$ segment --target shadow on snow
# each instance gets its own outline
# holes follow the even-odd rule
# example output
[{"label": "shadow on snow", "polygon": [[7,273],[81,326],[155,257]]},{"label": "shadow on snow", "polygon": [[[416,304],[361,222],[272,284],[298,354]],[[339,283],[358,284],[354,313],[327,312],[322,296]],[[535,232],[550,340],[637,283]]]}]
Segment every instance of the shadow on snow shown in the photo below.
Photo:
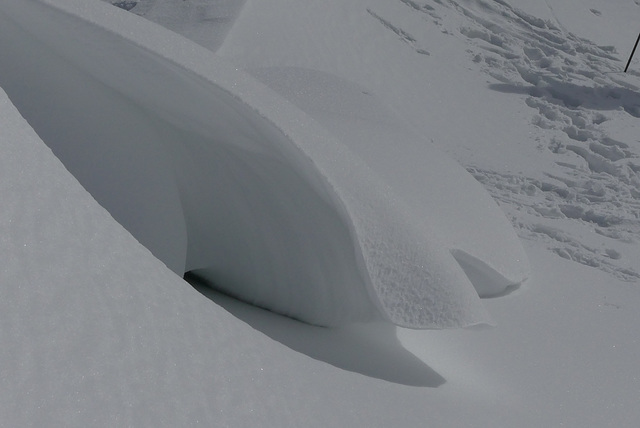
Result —
[{"label": "shadow on snow", "polygon": [[[546,78],[543,85],[536,86],[530,85],[526,86],[506,83],[490,84],[488,88],[504,93],[525,94],[537,98],[542,98],[571,109],[583,108],[595,110],[617,110],[622,108],[629,114],[635,117],[640,117],[640,93],[637,88],[617,86],[612,85],[591,87],[568,82],[564,82],[551,78]],[[637,82],[640,84],[640,77]]]},{"label": "shadow on snow", "polygon": [[343,328],[327,328],[310,325],[248,304],[218,292],[194,275],[186,274],[185,278],[197,291],[252,327],[291,349],[344,370],[355,372],[367,376],[409,386],[422,387],[438,387],[446,382],[442,376],[402,346],[396,336],[396,327],[389,323],[359,324]]}]

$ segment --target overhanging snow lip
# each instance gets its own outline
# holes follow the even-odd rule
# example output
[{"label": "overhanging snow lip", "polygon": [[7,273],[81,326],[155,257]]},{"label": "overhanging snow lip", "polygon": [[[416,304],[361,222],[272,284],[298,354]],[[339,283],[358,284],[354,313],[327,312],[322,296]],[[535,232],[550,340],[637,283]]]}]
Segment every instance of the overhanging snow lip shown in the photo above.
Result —
[{"label": "overhanging snow lip", "polygon": [[[324,173],[312,156],[297,142],[306,141],[307,147],[312,146],[314,141],[340,146],[324,129],[290,103],[243,71],[223,62],[209,51],[188,40],[157,25],[97,1],[94,8],[83,8],[79,1],[72,0],[37,0],[53,13],[61,13],[71,19],[79,18],[90,25],[94,25],[135,48],[143,55],[149,55],[160,61],[165,61],[170,68],[217,90],[222,91],[222,95],[228,97],[228,103],[237,103],[235,108],[246,109],[252,121],[263,121],[281,135],[280,141],[288,146],[284,149],[297,151],[293,156],[304,158],[307,162],[306,175],[311,176],[320,194],[326,196],[349,231],[349,237],[357,263],[356,267],[363,282],[370,302],[376,309],[377,315],[360,321],[366,321],[385,318],[376,295],[371,292],[371,278],[365,265],[361,246],[349,211],[328,175]],[[345,160],[351,156],[346,149],[335,157],[356,170],[358,163]],[[285,113],[288,121],[284,122],[272,116],[272,109],[281,115]],[[154,40],[156,33],[158,38],[170,39],[168,43],[157,44]],[[297,134],[299,127],[305,138],[292,138],[290,134]],[[165,112],[160,117],[171,122],[171,115]],[[207,131],[197,127],[189,130],[203,134]],[[140,26],[146,27],[144,32],[133,31]],[[120,20],[115,30],[111,24]],[[126,95],[121,89],[113,88],[120,93]],[[114,82],[102,82],[109,86]],[[94,13],[101,8],[103,13]]]},{"label": "overhanging snow lip", "polygon": [[[483,322],[487,317],[470,285],[467,291],[466,279],[457,274],[448,276],[455,263],[438,250],[436,266],[422,266],[429,263],[431,252],[422,244],[416,244],[414,239],[404,242],[414,228],[405,229],[406,223],[415,225],[413,219],[396,206],[397,198],[392,195],[391,189],[375,176],[368,166],[312,119],[268,88],[235,67],[223,63],[207,50],[171,32],[118,9],[96,3],[95,7],[83,8],[80,0],[40,0],[50,12],[66,14],[77,26],[97,27],[121,41],[168,63],[171,69],[200,80],[232,98],[234,104],[252,113],[251,117],[275,128],[283,138],[279,139],[298,159],[305,158],[313,167],[317,188],[324,189],[323,194],[330,196],[332,204],[347,226],[358,263],[357,267],[372,304],[382,316],[395,323],[413,328],[446,328],[461,327]],[[400,253],[411,256],[413,265],[409,280],[404,284],[405,275],[395,276],[395,280],[379,277],[380,270],[399,262],[397,257]],[[422,303],[411,302],[406,292],[419,294],[425,302],[438,301],[437,305],[427,308],[428,314],[420,313],[424,308]],[[404,285],[398,293],[405,297],[390,303],[385,295],[389,288]],[[408,305],[405,314],[399,320],[397,311],[389,311],[394,302],[402,302],[401,306]],[[433,270],[437,276],[450,278],[455,284],[446,284],[439,280],[432,284],[424,278],[432,276]],[[24,3],[17,0],[7,0],[10,7],[18,16]],[[181,113],[171,103],[167,103],[169,112]],[[154,101],[159,95],[152,91],[147,94]],[[161,118],[167,120],[170,115],[165,111]],[[401,262],[391,270],[403,269]],[[377,211],[385,206],[383,215]],[[388,228],[390,218],[394,226]]]},{"label": "overhanging snow lip", "polygon": [[528,275],[522,275],[517,278],[514,277],[508,278],[489,265],[485,262],[460,249],[451,249],[450,252],[463,270],[475,288],[480,298],[492,298],[505,296],[520,288],[522,284],[526,281]]}]

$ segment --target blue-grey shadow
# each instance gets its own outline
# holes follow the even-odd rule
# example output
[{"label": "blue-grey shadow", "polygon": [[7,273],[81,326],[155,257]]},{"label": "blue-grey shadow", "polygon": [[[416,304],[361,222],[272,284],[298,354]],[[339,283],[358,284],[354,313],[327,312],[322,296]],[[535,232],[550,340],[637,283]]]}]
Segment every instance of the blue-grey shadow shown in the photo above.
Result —
[{"label": "blue-grey shadow", "polygon": [[327,328],[310,325],[243,302],[214,290],[211,286],[195,275],[187,273],[184,278],[200,293],[255,329],[295,351],[299,352],[317,360],[325,362],[341,369],[399,384],[417,387],[438,387],[447,382],[442,376],[403,347],[397,338],[395,326],[388,323],[359,324],[343,328]]},{"label": "blue-grey shadow", "polygon": [[[621,108],[634,117],[640,117],[640,92],[631,85],[624,86],[620,85],[587,86],[546,77],[543,85],[523,85],[507,83],[490,84],[489,88],[502,93],[523,94],[538,98],[542,98],[571,109],[582,108],[597,110],[617,110]],[[638,80],[640,86],[640,76],[635,76]]]}]

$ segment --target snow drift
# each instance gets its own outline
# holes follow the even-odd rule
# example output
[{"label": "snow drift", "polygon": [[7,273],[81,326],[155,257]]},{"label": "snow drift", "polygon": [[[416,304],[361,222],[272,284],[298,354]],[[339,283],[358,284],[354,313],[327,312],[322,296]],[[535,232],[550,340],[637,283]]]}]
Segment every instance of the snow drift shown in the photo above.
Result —
[{"label": "snow drift", "polygon": [[[364,90],[328,75],[301,70],[254,70],[260,82],[189,41],[133,15],[101,3],[81,0],[6,1],[0,7],[0,83],[22,114],[80,182],[109,212],[158,258],[179,275],[191,270],[223,291],[254,304],[314,324],[332,326],[357,321],[383,319],[411,328],[440,328],[470,325],[489,321],[477,294],[494,295],[527,278],[526,257],[508,222],[492,200],[463,169],[410,134]],[[308,83],[312,96],[304,96],[305,85],[288,92],[279,76]],[[369,125],[376,120],[381,126],[365,128],[353,117],[360,114]]]}]

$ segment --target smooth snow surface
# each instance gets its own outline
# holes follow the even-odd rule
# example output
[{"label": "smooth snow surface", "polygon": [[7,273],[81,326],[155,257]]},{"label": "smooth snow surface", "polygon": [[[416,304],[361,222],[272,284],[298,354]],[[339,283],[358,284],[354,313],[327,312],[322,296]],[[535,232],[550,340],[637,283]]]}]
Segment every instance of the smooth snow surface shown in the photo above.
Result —
[{"label": "smooth snow surface", "polygon": [[409,131],[410,127],[404,122],[377,97],[358,85],[324,72],[294,67],[271,67],[250,70],[251,74],[275,90],[323,125],[370,165],[390,186],[395,194],[400,196],[424,222],[441,236],[443,246],[447,247],[466,272],[481,297],[488,297],[502,293],[509,287],[520,284],[528,275],[527,257],[511,226],[494,201],[488,198],[478,182],[457,164],[418,135]]},{"label": "smooth snow surface", "polygon": [[[305,409],[308,426],[324,426],[326,404],[336,405],[333,425],[366,423],[366,419],[352,413],[354,404],[368,407],[384,420],[384,409],[366,404],[358,390],[366,390],[384,378],[389,385],[438,386],[444,382],[442,377],[399,345],[391,325],[365,328],[366,335],[314,327],[248,306],[242,310],[281,332],[275,336],[286,344],[285,336],[317,338],[311,343],[289,344],[330,365],[292,351],[253,329],[208,300],[159,262],[108,214],[61,164],[10,102],[5,93],[0,90],[0,194],[4,203],[0,205],[0,252],[3,256],[0,308],[0,375],[4,383],[0,391],[0,425],[28,427],[145,426],[295,426],[301,422],[296,408]],[[335,387],[349,395],[308,396],[310,390]],[[341,373],[340,385],[331,385],[335,371]]]},{"label": "smooth snow surface", "polygon": [[[246,0],[191,0],[187,1],[161,0],[140,0],[142,1],[120,3],[120,7],[127,9],[182,35],[202,45],[214,50],[223,43],[224,39],[241,11]],[[110,2],[115,5],[120,2]]]},{"label": "smooth snow surface", "polygon": [[[499,293],[527,278],[526,256],[502,212],[468,173],[414,135],[408,134],[372,97],[321,74],[297,76],[277,69],[277,75],[308,83],[306,98],[293,100],[301,112],[241,72],[207,57],[204,50],[156,26],[139,24],[140,19],[105,5],[73,17],[63,13],[79,9],[73,1],[60,1],[61,11],[41,4],[6,3],[1,56],[11,59],[4,63],[0,81],[26,117],[91,193],[136,237],[178,274],[191,271],[228,293],[255,304],[315,324],[327,326],[381,318],[411,328],[442,328],[478,324],[488,320],[477,297]],[[274,72],[262,74],[263,79],[282,89],[282,81],[273,81]],[[117,26],[110,25],[109,15],[120,18]],[[318,115],[318,123],[331,131],[336,141],[313,120]],[[402,147],[402,157],[392,156]],[[358,111],[353,118],[345,110]]]}]

